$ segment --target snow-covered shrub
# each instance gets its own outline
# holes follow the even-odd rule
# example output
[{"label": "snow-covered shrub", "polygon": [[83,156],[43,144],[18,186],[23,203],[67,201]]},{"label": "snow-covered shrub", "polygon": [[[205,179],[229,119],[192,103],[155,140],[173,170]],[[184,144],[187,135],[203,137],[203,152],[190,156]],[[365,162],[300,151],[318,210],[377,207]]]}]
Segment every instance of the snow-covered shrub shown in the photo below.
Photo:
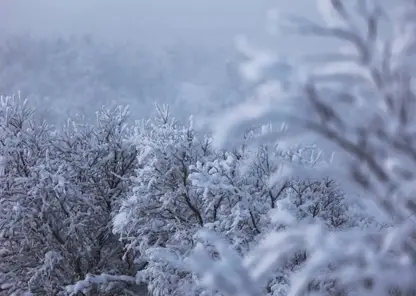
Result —
[{"label": "snow-covered shrub", "polygon": [[[277,180],[275,172],[288,165],[313,169],[321,162],[315,148],[298,147],[282,149],[279,145],[264,144],[259,147],[251,145],[255,137],[261,137],[263,132],[255,129],[245,134],[243,143],[228,150],[213,148],[210,136],[195,131],[192,117],[187,125],[174,120],[166,106],[156,108],[159,114],[154,118],[137,122],[133,127],[126,124],[128,111],[120,107],[98,111],[95,125],[87,124],[80,119],[69,120],[62,130],[36,122],[32,115],[18,99],[4,98],[0,116],[3,139],[1,143],[1,201],[3,206],[0,213],[1,246],[0,279],[4,295],[19,295],[26,292],[30,295],[119,295],[143,294],[147,291],[154,295],[210,295],[211,291],[199,285],[207,280],[204,273],[224,260],[236,265],[242,256],[256,256],[256,245],[265,243],[271,233],[285,237],[298,230],[303,231],[315,222],[322,225],[321,232],[329,237],[335,232],[347,233],[362,225],[360,219],[371,222],[347,200],[335,180],[321,177],[285,176]],[[244,278],[244,284],[237,289],[223,282],[231,293],[261,291],[269,295],[286,295],[293,274],[302,269],[313,253],[315,245],[309,246],[307,239],[317,231],[313,229],[305,238],[305,244],[289,244],[281,247],[285,252],[280,265],[271,265],[260,285],[255,286],[251,278]],[[340,265],[336,261],[323,263],[321,272],[308,280],[308,288],[328,292],[343,291],[336,278],[327,276]],[[229,251],[226,246],[199,235],[200,230],[213,230],[231,246]],[[200,266],[193,270],[184,259],[197,254],[201,256]],[[207,255],[197,250],[202,247],[208,251],[209,262],[201,260]],[[284,220],[270,218],[272,213],[291,218]],[[215,293],[223,292],[221,286],[213,287]],[[241,275],[244,269],[240,266],[235,275]],[[264,261],[254,259],[256,264]]]},{"label": "snow-covered shrub", "polygon": [[[354,193],[360,193],[362,199],[372,201],[386,227],[354,227],[337,231],[327,228],[318,221],[313,224],[298,221],[284,231],[271,233],[243,259],[231,254],[220,242],[216,242],[226,256],[230,256],[233,260],[225,258],[222,262],[200,262],[204,252],[197,249],[194,267],[201,275],[205,285],[221,291],[226,295],[258,295],[246,286],[253,285],[263,286],[273,275],[272,271],[285,265],[288,259],[301,248],[307,249],[307,258],[300,268],[288,277],[287,290],[282,294],[294,295],[324,295],[319,285],[311,285],[317,277],[331,284],[323,288],[331,295],[393,295],[413,295],[416,288],[414,280],[416,276],[416,228],[413,217],[416,211],[415,186],[415,122],[413,114],[415,109],[414,75],[415,35],[415,2],[406,0],[392,2],[371,0],[359,1],[322,0],[317,2],[323,15],[320,23],[301,18],[292,18],[288,27],[302,34],[333,38],[342,43],[339,51],[331,51],[330,45],[318,56],[308,57],[309,65],[304,60],[298,65],[291,65],[290,83],[276,79],[260,83],[259,98],[245,103],[234,111],[227,111],[227,118],[233,122],[216,121],[222,124],[215,129],[221,140],[232,139],[232,131],[242,130],[244,125],[254,122],[291,120],[290,125],[303,128],[301,132],[297,128],[280,141],[298,141],[311,135],[326,149],[336,149],[337,155],[336,161],[326,168],[328,174],[341,181],[345,189]],[[273,94],[261,92],[271,85],[275,85]],[[287,218],[281,213],[275,213],[276,220]],[[324,174],[317,169],[308,173],[320,175]],[[242,113],[255,107],[256,113]],[[196,266],[196,262],[204,266],[205,270]],[[256,58],[265,58],[261,51]],[[304,208],[296,214],[306,214]],[[224,126],[231,128],[226,132]]]},{"label": "snow-covered shrub", "polygon": [[[269,213],[274,210],[287,211],[306,223],[314,219],[321,221],[331,230],[353,227],[357,216],[351,214],[344,195],[335,182],[329,179],[303,179],[287,178],[278,183],[270,183],[269,180],[283,163],[296,162],[304,165],[307,161],[300,150],[283,152],[279,147],[268,145],[253,148],[248,145],[250,138],[245,139],[247,143],[237,147],[231,151],[217,150],[211,147],[211,139],[194,131],[192,119],[188,125],[182,125],[169,114],[168,108],[158,107],[158,116],[150,120],[139,122],[133,137],[138,153],[138,168],[133,179],[133,195],[125,200],[114,220],[114,230],[122,239],[127,241],[128,252],[133,253],[137,264],[146,262],[145,268],[137,273],[137,280],[147,284],[150,293],[157,295],[205,295],[206,291],[197,286],[199,279],[182,260],[189,256],[195,246],[201,243],[210,250],[210,258],[216,258],[220,255],[210,242],[199,239],[197,233],[204,228],[216,232],[227,240],[235,251],[242,255],[249,253],[253,246],[273,230],[283,230],[288,226],[270,219]],[[299,256],[288,262],[284,270],[276,270],[270,276],[282,282],[280,272],[289,273],[304,261],[304,249],[299,249]]]},{"label": "snow-covered shrub", "polygon": [[[48,167],[49,163],[45,163],[47,152],[50,147],[52,135],[50,126],[43,124],[37,124],[31,120],[32,113],[18,97],[1,97],[0,121],[1,135],[0,153],[2,157],[1,192],[0,198],[1,202],[0,229],[0,245],[1,249],[0,274],[2,293],[10,295],[18,295],[23,293],[31,283],[30,278],[36,274],[36,267],[41,265],[45,255],[49,250],[48,241],[54,234],[52,229],[47,225],[48,215],[42,214],[44,198],[35,196],[36,190],[43,185],[38,184],[39,179],[36,171],[41,171],[41,167]],[[60,200],[55,198],[49,205],[59,204]],[[43,274],[50,271],[45,269]]]},{"label": "snow-covered shrub", "polygon": [[[288,231],[298,223],[305,225],[316,223],[323,225],[328,231],[341,231],[365,225],[362,221],[366,221],[370,225],[374,225],[372,217],[368,215],[353,202],[349,202],[337,183],[329,178],[283,178],[278,182],[271,183],[270,179],[279,168],[283,164],[288,160],[293,162],[307,164],[309,158],[303,156],[302,149],[297,149],[290,151],[284,151],[273,146],[265,144],[253,150],[245,149],[239,152],[225,154],[223,158],[218,158],[212,163],[208,162],[193,173],[192,178],[203,191],[205,197],[218,205],[215,209],[218,217],[222,217],[208,226],[227,240],[231,248],[240,255],[250,254],[255,245],[267,237],[270,233],[276,231],[283,232]],[[285,295],[290,281],[290,277],[308,258],[307,249],[301,246],[293,250],[293,254],[269,274],[269,282],[262,287],[267,295]],[[311,280],[310,284],[329,291],[334,288],[333,282],[327,278],[318,277]],[[279,220],[275,221],[271,217],[275,212],[291,216],[296,223],[284,223]],[[211,255],[216,252],[211,243],[203,240],[203,244]],[[314,164],[318,160],[314,157]]]},{"label": "snow-covered shrub", "polygon": [[[136,157],[136,149],[127,140],[131,133],[127,121],[129,114],[127,108],[117,107],[112,109],[103,108],[96,115],[96,121],[94,125],[69,120],[58,140],[56,146],[60,153],[59,157],[67,166],[66,176],[78,188],[80,196],[84,196],[87,213],[83,220],[87,227],[84,231],[88,231],[88,236],[82,238],[83,242],[79,245],[80,249],[72,252],[79,255],[78,264],[81,271],[76,280],[82,280],[89,274],[97,274],[106,273],[110,275],[135,275],[136,267],[127,257],[123,261],[123,244],[119,242],[119,236],[112,234],[112,217],[118,209],[122,199],[130,191],[131,177],[137,164]],[[90,286],[100,295],[106,295],[106,293],[124,293],[124,287],[118,281],[111,281],[106,285]]]},{"label": "snow-covered shrub", "polygon": [[[186,286],[193,278],[180,264],[182,256],[191,250],[193,245],[193,236],[209,219],[205,212],[203,195],[198,192],[189,179],[191,165],[199,161],[203,162],[212,155],[208,139],[199,138],[193,129],[191,124],[185,127],[179,123],[170,115],[167,107],[158,107],[158,117],[152,120],[139,122],[134,137],[138,153],[138,168],[134,178],[133,195],[124,202],[119,213],[115,218],[114,227],[115,233],[119,234],[121,238],[129,241],[129,248],[140,258],[147,261],[147,266],[140,274],[141,280],[147,282],[149,291],[155,295],[181,295],[190,288]],[[172,259],[168,262],[163,256],[167,256]]]},{"label": "snow-covered shrub", "polygon": [[[98,113],[96,126],[91,126],[71,121],[61,132],[43,122],[38,122],[34,119],[33,114],[19,98],[3,97],[1,101],[0,118],[1,137],[0,150],[2,157],[2,170],[0,186],[0,247],[1,251],[0,270],[0,295],[22,295],[26,292],[30,295],[58,295],[64,292],[65,286],[85,278],[88,273],[135,274],[136,270],[132,263],[122,261],[123,246],[118,237],[112,234],[111,227],[112,212],[117,209],[119,200],[128,192],[130,182],[129,178],[136,164],[136,149],[123,141],[129,133],[125,126],[127,114],[123,109],[103,110]],[[107,295],[113,293],[123,293],[124,283],[114,285],[108,284],[95,292],[91,290],[89,295]]]}]

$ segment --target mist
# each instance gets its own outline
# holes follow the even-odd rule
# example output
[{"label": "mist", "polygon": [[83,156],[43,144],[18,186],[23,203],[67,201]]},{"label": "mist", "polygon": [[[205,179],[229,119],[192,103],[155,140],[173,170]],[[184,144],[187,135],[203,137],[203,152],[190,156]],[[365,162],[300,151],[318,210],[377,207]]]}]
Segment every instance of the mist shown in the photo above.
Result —
[{"label": "mist", "polygon": [[87,34],[109,42],[122,42],[137,43],[147,46],[164,45],[181,40],[185,42],[196,43],[213,46],[226,43],[231,44],[233,37],[237,34],[245,34],[253,36],[264,35],[264,17],[267,10],[273,7],[273,1],[267,0],[259,0],[199,1],[187,0],[167,1],[161,0],[145,1],[141,0],[137,1],[131,0],[113,1],[109,0],[71,1],[41,0],[37,1],[25,0],[7,0],[2,3],[1,22],[3,34],[29,32],[37,36],[47,36]]},{"label": "mist", "polygon": [[3,36],[12,34],[29,33],[33,35],[43,37],[77,35],[91,35],[103,41],[115,43],[132,43],[147,47],[152,47],[181,42],[212,47],[221,46],[234,46],[233,40],[236,35],[244,35],[256,42],[278,43],[281,50],[287,49],[291,50],[297,47],[294,43],[287,44],[275,36],[272,41],[270,35],[266,32],[267,22],[266,13],[271,9],[277,9],[282,15],[294,13],[311,17],[316,16],[315,1],[299,0],[295,1],[277,0],[212,0],[208,1],[178,0],[174,1],[156,0],[149,1],[141,0],[122,0],[118,1],[106,0],[73,1],[53,0],[3,0],[0,12],[0,31]]},{"label": "mist", "polygon": [[314,1],[232,0],[225,1],[217,0],[203,1],[185,0],[167,1],[161,0],[143,1],[128,0],[114,1],[109,0],[69,1],[45,0],[3,0],[0,12],[0,42],[4,48],[0,61],[4,73],[0,88],[3,96],[21,91],[40,111],[57,120],[78,112],[93,114],[99,106],[117,103],[131,105],[136,118],[147,115],[155,102],[178,106],[178,115],[187,118],[190,113],[204,113],[222,107],[232,101],[243,100],[246,95],[244,84],[238,76],[238,67],[242,58],[235,45],[235,36],[244,36],[254,44],[275,48],[280,52],[293,54],[302,50],[298,39],[270,35],[267,29],[267,12],[271,9],[276,9],[282,14],[307,12],[308,16],[313,14]]}]

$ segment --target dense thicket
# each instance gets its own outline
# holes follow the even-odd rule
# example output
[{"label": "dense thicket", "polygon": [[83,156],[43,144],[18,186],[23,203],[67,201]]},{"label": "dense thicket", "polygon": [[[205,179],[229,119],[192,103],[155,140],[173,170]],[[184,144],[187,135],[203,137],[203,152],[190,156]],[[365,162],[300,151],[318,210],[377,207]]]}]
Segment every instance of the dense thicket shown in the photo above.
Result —
[{"label": "dense thicket", "polygon": [[[348,200],[358,193],[368,206],[373,204],[374,213],[386,222],[385,227],[375,230],[371,227],[355,227],[341,231],[329,231],[324,223],[298,223],[284,232],[276,231],[270,234],[242,259],[216,239],[207,237],[221,249],[222,261],[209,260],[209,249],[204,252],[199,249],[193,261],[195,271],[199,272],[205,286],[220,290],[225,296],[242,295],[253,296],[261,294],[259,290],[271,277],[271,272],[278,266],[284,265],[288,257],[295,256],[299,247],[308,250],[304,262],[290,277],[289,296],[316,295],[316,278],[322,278],[333,295],[416,295],[416,226],[414,218],[416,211],[415,183],[416,175],[415,91],[416,10],[415,1],[403,0],[394,1],[362,0],[317,0],[319,17],[315,19],[299,15],[290,17],[280,16],[274,25],[281,39],[293,38],[302,44],[300,56],[292,55],[279,57],[279,49],[273,51],[246,45],[247,59],[245,76],[257,89],[256,93],[213,122],[216,144],[234,143],[239,140],[240,132],[253,124],[272,123],[278,127],[282,122],[291,127],[287,134],[272,132],[257,141],[257,145],[270,142],[285,145],[302,141],[313,141],[326,151],[335,152],[332,164],[307,170],[297,167],[294,172],[306,176],[330,175],[343,183],[343,188],[349,191]],[[268,68],[277,63],[286,64],[286,77],[268,76]],[[276,172],[280,178],[286,172]],[[275,218],[284,219],[280,212]],[[199,262],[204,262],[202,269]]]},{"label": "dense thicket", "polygon": [[[343,43],[339,51],[322,53],[307,60],[317,64],[292,64],[290,60],[280,61],[268,51],[259,51],[246,44],[241,46],[248,59],[241,69],[251,85],[246,89],[253,92],[246,102],[210,118],[212,134],[197,129],[192,116],[185,124],[170,114],[168,107],[157,105],[155,116],[130,124],[127,110],[120,107],[100,110],[95,123],[87,123],[79,118],[70,120],[61,130],[40,121],[19,98],[1,98],[0,114],[0,295],[142,295],[295,296],[315,295],[342,296],[410,296],[415,294],[416,288],[415,166],[416,157],[414,64],[416,7],[414,1],[398,0],[397,10],[385,5],[384,1],[360,0],[355,1],[319,0],[322,23],[294,17],[283,27],[304,34],[334,38]],[[330,159],[316,147],[304,144],[313,140],[335,156]],[[285,71],[283,76],[272,71],[279,67]],[[167,76],[175,74],[166,69]]]},{"label": "dense thicket", "polygon": [[[165,106],[157,108],[157,117],[127,125],[128,111],[120,107],[98,111],[95,124],[87,124],[80,118],[69,120],[63,129],[57,129],[44,122],[37,122],[33,113],[18,97],[2,97],[0,114],[1,189],[0,240],[1,248],[0,279],[1,295],[65,295],[140,295],[145,285],[151,295],[205,295],[206,291],[198,285],[198,278],[183,261],[200,241],[196,235],[201,229],[210,229],[225,237],[241,256],[249,252],[254,244],[273,230],[283,231],[290,226],[271,220],[269,213],[276,210],[291,213],[299,220],[323,222],[329,230],[336,231],[353,227],[367,227],[372,221],[345,199],[335,180],[316,178],[285,178],[273,186],[268,180],[282,164],[289,163],[306,166],[321,162],[313,147],[281,150],[278,146],[264,145],[257,147],[249,146],[250,141],[261,134],[261,130],[253,130],[247,133],[243,144],[230,151],[213,149],[209,136],[198,133],[194,128],[192,117],[187,125],[176,121]],[[269,295],[281,295],[289,283],[289,274],[308,257],[306,250],[299,249],[297,255],[275,271],[269,283],[264,287]],[[215,249],[211,249],[213,258],[217,257]]]},{"label": "dense thicket", "polygon": [[[58,295],[65,285],[84,278],[89,273],[134,274],[135,270],[131,262],[122,260],[123,246],[116,235],[112,233],[111,221],[113,212],[117,210],[121,198],[127,195],[130,184],[129,178],[133,173],[136,166],[136,148],[122,141],[130,131],[125,125],[127,114],[125,110],[118,108],[110,110],[104,109],[98,112],[95,125],[88,125],[78,120],[69,120],[64,129],[58,131],[44,122],[37,122],[25,103],[16,98],[3,98],[1,100],[0,120],[1,190],[0,240],[1,252],[0,269],[1,295],[22,295],[26,290],[35,295]],[[108,292],[101,291],[98,295],[112,295],[121,289],[118,285],[107,287]]]}]

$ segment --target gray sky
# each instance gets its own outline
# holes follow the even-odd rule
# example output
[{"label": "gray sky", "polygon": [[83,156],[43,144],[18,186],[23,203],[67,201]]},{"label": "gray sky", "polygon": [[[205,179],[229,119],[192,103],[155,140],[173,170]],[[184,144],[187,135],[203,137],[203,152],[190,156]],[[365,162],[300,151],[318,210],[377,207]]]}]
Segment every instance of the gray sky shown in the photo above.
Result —
[{"label": "gray sky", "polygon": [[208,44],[216,43],[220,44],[231,42],[234,36],[241,33],[257,39],[262,39],[265,35],[266,20],[265,16],[268,9],[276,6],[283,11],[299,12],[309,10],[315,1],[311,0],[168,0],[2,0],[0,10],[0,29],[3,33],[29,32],[35,35],[45,36],[87,33],[104,40],[117,42],[122,41],[136,42],[141,41],[145,44],[161,44],[181,40],[186,42]]}]

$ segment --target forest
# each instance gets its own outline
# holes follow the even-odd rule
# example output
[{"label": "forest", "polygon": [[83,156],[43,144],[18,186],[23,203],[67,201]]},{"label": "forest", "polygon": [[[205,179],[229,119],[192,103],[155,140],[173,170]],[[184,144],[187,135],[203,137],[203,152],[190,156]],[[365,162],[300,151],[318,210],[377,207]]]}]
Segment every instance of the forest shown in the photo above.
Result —
[{"label": "forest", "polygon": [[416,90],[413,78],[416,47],[416,3],[409,0],[398,0],[396,6],[375,0],[356,1],[322,0],[318,1],[319,22],[297,16],[275,19],[280,34],[296,35],[304,41],[330,39],[335,43],[311,53],[305,48],[302,57],[289,57],[241,38],[236,41],[236,52],[180,46],[156,53],[100,44],[90,37],[46,40],[26,36],[14,36],[0,44],[0,132],[0,295],[21,296],[210,296],[414,296],[416,292],[416,198],[414,194],[416,177]]}]

